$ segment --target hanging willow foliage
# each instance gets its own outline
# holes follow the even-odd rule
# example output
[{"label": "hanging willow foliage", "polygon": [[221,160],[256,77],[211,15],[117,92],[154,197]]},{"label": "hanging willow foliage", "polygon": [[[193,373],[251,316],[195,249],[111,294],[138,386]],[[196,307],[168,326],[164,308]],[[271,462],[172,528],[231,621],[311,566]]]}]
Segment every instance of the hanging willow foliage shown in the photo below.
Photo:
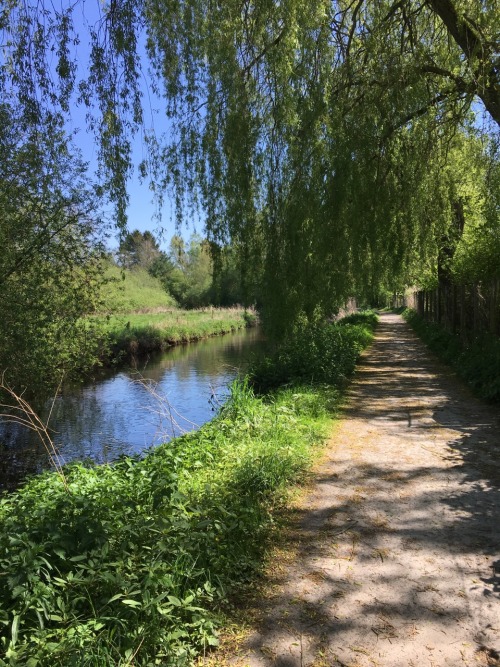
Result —
[{"label": "hanging willow foliage", "polygon": [[[114,0],[102,6],[98,18],[87,23],[91,44],[89,75],[78,82],[78,67],[70,48],[75,36],[75,9],[47,13],[13,0],[0,19],[0,26],[9,37],[1,82],[5,90],[14,87],[26,111],[36,118],[40,102],[63,116],[77,90],[81,101],[96,111],[89,118],[99,137],[107,188],[117,205],[118,222],[123,225],[127,200],[125,184],[130,166],[130,137],[142,121],[141,94],[140,32],[144,29],[154,91],[164,96],[171,133],[165,145],[150,136],[151,157],[147,167],[157,193],[172,187],[180,213],[186,201],[204,212],[207,235],[214,249],[231,241],[239,253],[245,284],[260,284],[259,300],[271,329],[280,336],[304,318],[311,320],[330,314],[349,294],[370,292],[388,277],[403,276],[418,258],[429,258],[450,220],[449,192],[441,177],[456,132],[469,124],[472,101],[481,99],[493,122],[500,123],[500,89],[497,64],[499,20],[494,1],[472,0],[279,0]],[[50,51],[57,53],[56,64],[47,62]]]}]

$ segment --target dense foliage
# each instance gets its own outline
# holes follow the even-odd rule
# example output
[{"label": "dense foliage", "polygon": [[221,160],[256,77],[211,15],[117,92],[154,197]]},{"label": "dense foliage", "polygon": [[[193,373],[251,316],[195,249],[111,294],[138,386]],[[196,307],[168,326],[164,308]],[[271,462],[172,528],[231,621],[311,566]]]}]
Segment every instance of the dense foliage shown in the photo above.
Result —
[{"label": "dense foliage", "polygon": [[43,134],[27,127],[14,109],[3,103],[0,107],[0,243],[2,249],[0,261],[0,372],[5,373],[5,381],[17,390],[42,390],[58,384],[63,376],[68,378],[93,365],[98,357],[99,335],[90,335],[89,326],[80,318],[97,307],[99,296],[98,286],[101,279],[102,223],[97,214],[97,196],[84,176],[84,167],[75,154],[71,154],[64,135],[58,127],[46,121]]},{"label": "dense foliage", "polygon": [[[200,430],[150,451],[143,459],[124,459],[115,464],[90,467],[78,463],[65,468],[65,482],[55,473],[35,477],[20,490],[0,500],[0,625],[1,665],[35,667],[125,665],[187,665],[195,654],[216,643],[217,607],[258,571],[272,522],[272,511],[291,482],[300,478],[307,467],[315,447],[324,436],[340,392],[334,387],[351,369],[336,366],[328,376],[329,386],[306,388],[296,384],[265,399],[255,397],[246,381],[236,383],[219,416]],[[349,360],[359,352],[359,332],[346,325],[342,356]]]},{"label": "dense foliage", "polygon": [[230,245],[218,250],[215,257],[208,241],[196,233],[192,234],[186,242],[180,234],[174,234],[170,241],[168,252],[160,250],[159,242],[151,232],[135,230],[126,234],[121,241],[117,255],[119,265],[125,269],[130,269],[134,272],[146,271],[161,283],[165,292],[174,299],[183,308],[199,308],[211,305],[220,306],[230,306],[247,302],[255,303],[255,293],[246,295],[250,298],[244,299],[234,248]]},{"label": "dense foliage", "polygon": [[[272,5],[261,3],[226,3],[216,6],[186,1],[166,17],[159,2],[150,7],[151,39],[154,63],[165,84],[168,111],[177,122],[168,173],[179,173],[186,183],[191,178],[206,211],[209,238],[220,244],[228,237],[237,241],[247,272],[263,261],[263,315],[271,330],[282,337],[304,318],[312,322],[332,312],[349,294],[369,294],[379,284],[407,278],[410,271],[422,272],[437,256],[449,228],[455,203],[453,184],[445,172],[454,170],[452,141],[459,125],[472,132],[469,110],[478,82],[475,68],[439,3],[399,2],[289,2]],[[485,39],[497,39],[498,15],[481,3],[468,3],[466,15],[462,3],[444,3],[469,27],[479,23]]]},{"label": "dense foliage", "polygon": [[377,316],[373,313],[362,313],[344,318],[337,323],[299,326],[274,352],[254,364],[251,372],[253,385],[260,391],[268,391],[277,387],[289,384],[302,383],[317,385],[334,383],[339,385],[353,373],[359,354],[372,341],[372,331],[377,321]]}]

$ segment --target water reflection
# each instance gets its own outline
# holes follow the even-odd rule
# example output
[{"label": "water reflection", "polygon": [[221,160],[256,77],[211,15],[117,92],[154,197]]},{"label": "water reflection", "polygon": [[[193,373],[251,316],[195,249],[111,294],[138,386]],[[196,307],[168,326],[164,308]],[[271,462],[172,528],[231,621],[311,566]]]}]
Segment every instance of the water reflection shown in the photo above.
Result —
[{"label": "water reflection", "polygon": [[[123,454],[139,453],[150,446],[166,440],[184,430],[190,430],[212,418],[214,404],[224,402],[228,385],[247,364],[250,357],[262,350],[263,342],[258,328],[247,331],[176,347],[164,353],[140,361],[132,368],[105,375],[96,383],[76,389],[68,389],[56,400],[51,418],[52,438],[65,462],[89,458],[99,462],[108,462]],[[0,479],[0,488],[12,488],[22,478],[28,474],[39,472],[48,467],[48,458],[33,433],[10,424],[0,427],[0,456],[3,464]],[[164,400],[161,406],[148,388],[146,383],[152,383]]]}]

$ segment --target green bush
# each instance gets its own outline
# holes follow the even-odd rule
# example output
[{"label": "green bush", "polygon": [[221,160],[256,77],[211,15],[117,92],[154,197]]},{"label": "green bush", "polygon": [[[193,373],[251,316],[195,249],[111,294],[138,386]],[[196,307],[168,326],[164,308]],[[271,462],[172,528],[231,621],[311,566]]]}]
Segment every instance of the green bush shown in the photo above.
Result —
[{"label": "green bush", "polygon": [[353,372],[360,352],[371,342],[378,317],[373,313],[357,313],[332,324],[306,326],[299,330],[272,353],[262,360],[257,361],[250,370],[253,384],[259,392],[264,392],[277,387],[298,384],[326,384],[340,386]]}]

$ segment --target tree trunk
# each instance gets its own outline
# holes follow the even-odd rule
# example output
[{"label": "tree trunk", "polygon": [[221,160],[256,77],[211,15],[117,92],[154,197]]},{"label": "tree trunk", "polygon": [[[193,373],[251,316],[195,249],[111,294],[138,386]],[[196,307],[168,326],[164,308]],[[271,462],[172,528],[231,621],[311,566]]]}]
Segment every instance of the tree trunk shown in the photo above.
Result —
[{"label": "tree trunk", "polygon": [[467,19],[459,14],[452,0],[427,0],[428,4],[444,23],[450,35],[461,49],[471,69],[474,81],[474,88],[473,92],[481,98],[487,110],[498,125],[500,125],[500,83],[495,62],[495,55],[491,45]]}]

